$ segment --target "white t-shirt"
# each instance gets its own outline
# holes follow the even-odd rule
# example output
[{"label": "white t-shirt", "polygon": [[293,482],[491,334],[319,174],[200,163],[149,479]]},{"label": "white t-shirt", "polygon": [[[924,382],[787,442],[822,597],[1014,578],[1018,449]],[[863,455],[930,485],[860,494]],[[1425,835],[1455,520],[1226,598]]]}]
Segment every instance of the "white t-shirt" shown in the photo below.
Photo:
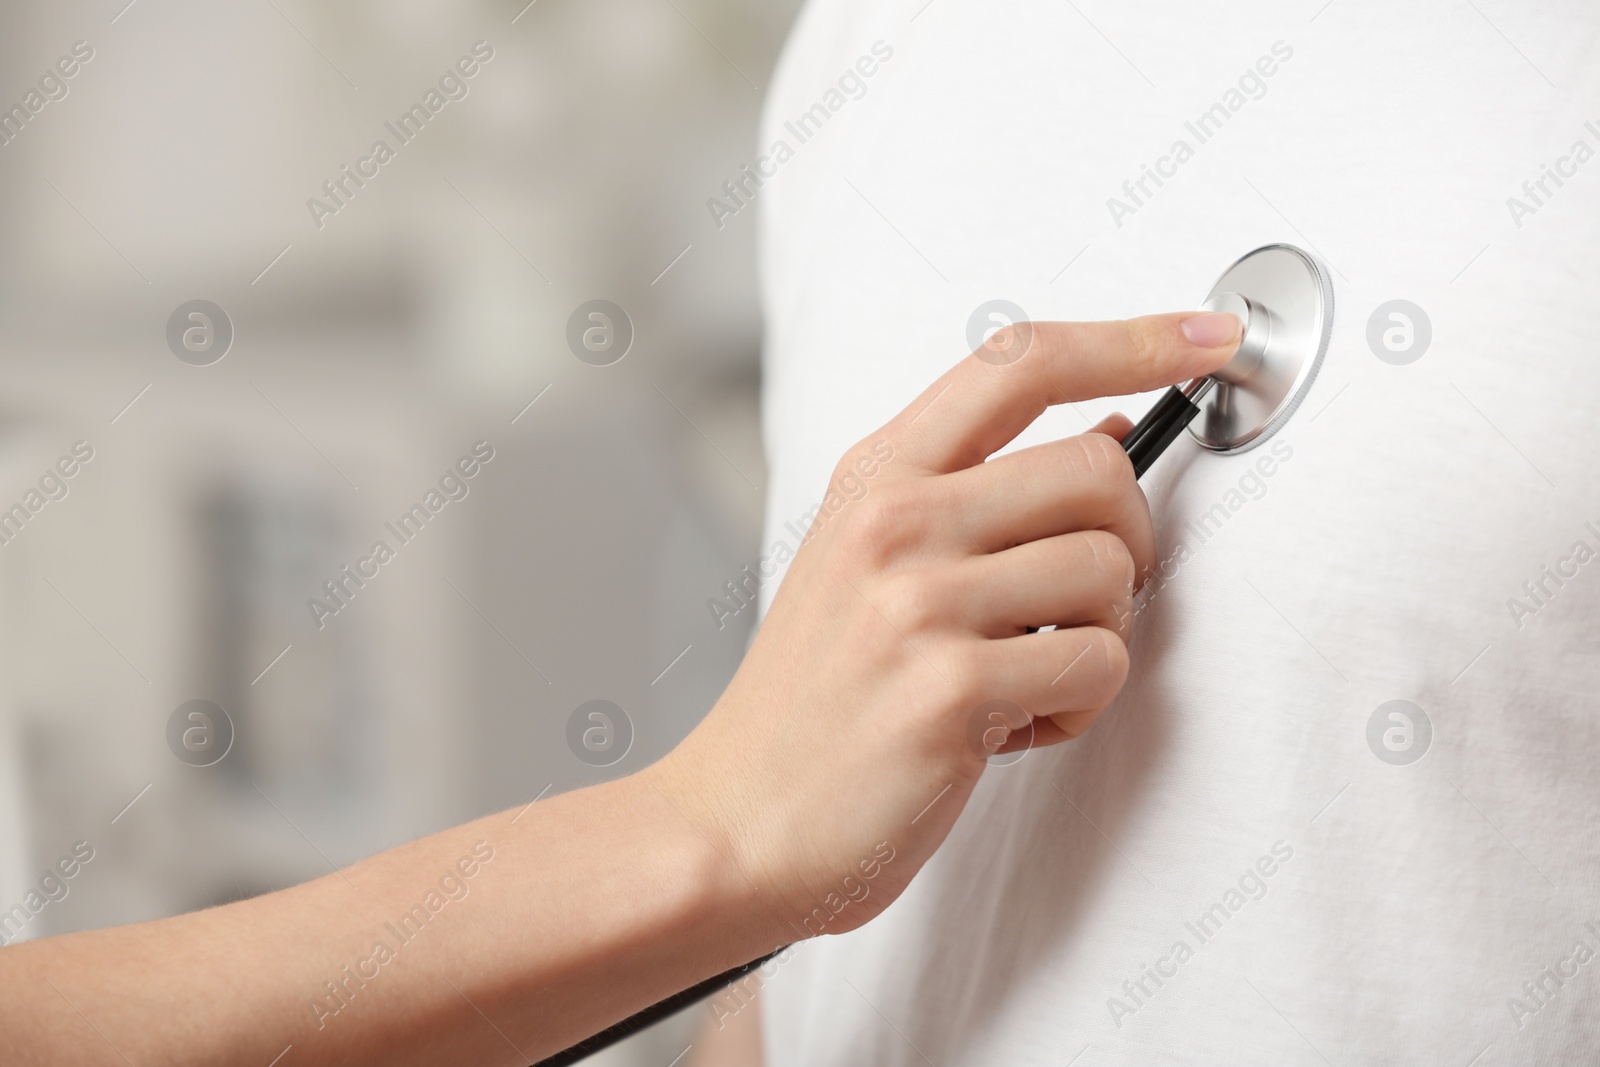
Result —
[{"label": "white t-shirt", "polygon": [[[1312,394],[1271,445],[1235,457],[1212,456],[1183,437],[1144,479],[1169,577],[1140,613],[1126,691],[1085,738],[989,771],[945,846],[888,912],[856,933],[804,944],[765,989],[768,1067],[1165,1064],[1592,1063],[1600,1049],[1600,221],[1600,11],[1592,2],[1168,3],[811,0],[770,89],[759,200],[767,325],[765,416],[771,470],[768,541],[782,541],[818,500],[835,460],[969,350],[968,318],[986,300],[1008,299],[1037,319],[1101,319],[1194,306],[1237,255],[1276,240],[1314,248],[1333,266],[1338,303],[1331,348]],[[1018,444],[1078,433],[1109,409],[1140,415],[1153,396],[1052,409]]]}]

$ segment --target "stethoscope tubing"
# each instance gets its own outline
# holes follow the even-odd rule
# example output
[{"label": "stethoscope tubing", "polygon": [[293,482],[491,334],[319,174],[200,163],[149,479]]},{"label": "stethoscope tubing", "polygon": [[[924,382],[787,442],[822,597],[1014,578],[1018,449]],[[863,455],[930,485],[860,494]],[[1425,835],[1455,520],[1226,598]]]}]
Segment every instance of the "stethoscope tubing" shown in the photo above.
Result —
[{"label": "stethoscope tubing", "polygon": [[726,988],[776,957],[790,946],[783,946],[755,960],[712,977],[661,1001],[538,1063],[532,1067],[569,1067],[610,1046]]}]

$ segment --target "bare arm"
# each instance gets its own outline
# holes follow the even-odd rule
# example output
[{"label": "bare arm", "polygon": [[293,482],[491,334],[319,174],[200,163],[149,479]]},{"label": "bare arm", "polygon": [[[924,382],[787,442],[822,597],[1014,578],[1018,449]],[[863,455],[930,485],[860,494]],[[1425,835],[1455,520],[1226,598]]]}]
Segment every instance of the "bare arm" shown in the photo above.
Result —
[{"label": "bare arm", "polygon": [[785,937],[707,840],[678,814],[647,772],[494,815],[369,858],[333,875],[274,894],[161,921],[70,935],[0,949],[0,1046],[7,1064],[269,1064],[290,1045],[281,1067],[308,1064],[529,1064],[664,996],[775,948]]},{"label": "bare arm", "polygon": [[378,855],[323,879],[259,898],[153,923],[76,934],[0,950],[0,1046],[6,1064],[314,1064],[532,1063],[682,988],[795,940],[857,928],[894,899],[949,832],[994,750],[1063,741],[1085,731],[1123,684],[1134,583],[1155,558],[1147,507],[1116,437],[1129,423],[1112,418],[1094,432],[990,459],[1050,404],[1151,389],[1213,371],[1234,352],[1240,323],[1231,317],[1178,315],[1096,324],[1024,324],[962,362],[839,463],[818,516],[735,679],[695,731],[663,761],[630,777],[491,816]]}]

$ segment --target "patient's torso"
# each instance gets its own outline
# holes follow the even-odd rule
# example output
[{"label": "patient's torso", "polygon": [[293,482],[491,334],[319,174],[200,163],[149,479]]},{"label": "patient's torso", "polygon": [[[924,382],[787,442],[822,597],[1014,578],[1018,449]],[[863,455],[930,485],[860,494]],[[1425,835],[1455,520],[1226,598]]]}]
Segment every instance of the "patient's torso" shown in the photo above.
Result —
[{"label": "patient's torso", "polygon": [[[807,7],[773,87],[760,152],[774,155],[759,191],[768,331],[765,410],[771,464],[769,541],[811,510],[836,459],[969,350],[967,321],[984,302],[1004,298],[1035,318],[1107,318],[1194,306],[1223,268],[1251,247],[1282,240],[1316,250],[1333,267],[1337,306],[1331,347],[1314,390],[1273,444],[1232,458],[1203,453],[1183,437],[1145,478],[1166,570],[1139,614],[1132,675],[1122,696],[1086,738],[989,771],[946,846],[893,908],[860,932],[803,945],[766,988],[768,1067],[1156,1064],[1561,1063],[1592,1060],[1600,1041],[1600,344],[1600,13],[1592,3],[1140,3],[821,0]],[[1148,396],[1052,409],[1019,444],[1080,432],[1109,409],[1142,413]]]}]

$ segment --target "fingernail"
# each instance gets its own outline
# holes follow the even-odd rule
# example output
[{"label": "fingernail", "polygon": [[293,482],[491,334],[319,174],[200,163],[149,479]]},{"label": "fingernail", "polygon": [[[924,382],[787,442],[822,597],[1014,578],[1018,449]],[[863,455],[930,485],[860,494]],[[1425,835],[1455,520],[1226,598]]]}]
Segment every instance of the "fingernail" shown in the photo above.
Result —
[{"label": "fingernail", "polygon": [[1218,347],[1235,342],[1239,337],[1241,329],[1241,319],[1229,312],[1208,312],[1197,314],[1182,321],[1181,328],[1184,335],[1192,344],[1206,348]]}]

